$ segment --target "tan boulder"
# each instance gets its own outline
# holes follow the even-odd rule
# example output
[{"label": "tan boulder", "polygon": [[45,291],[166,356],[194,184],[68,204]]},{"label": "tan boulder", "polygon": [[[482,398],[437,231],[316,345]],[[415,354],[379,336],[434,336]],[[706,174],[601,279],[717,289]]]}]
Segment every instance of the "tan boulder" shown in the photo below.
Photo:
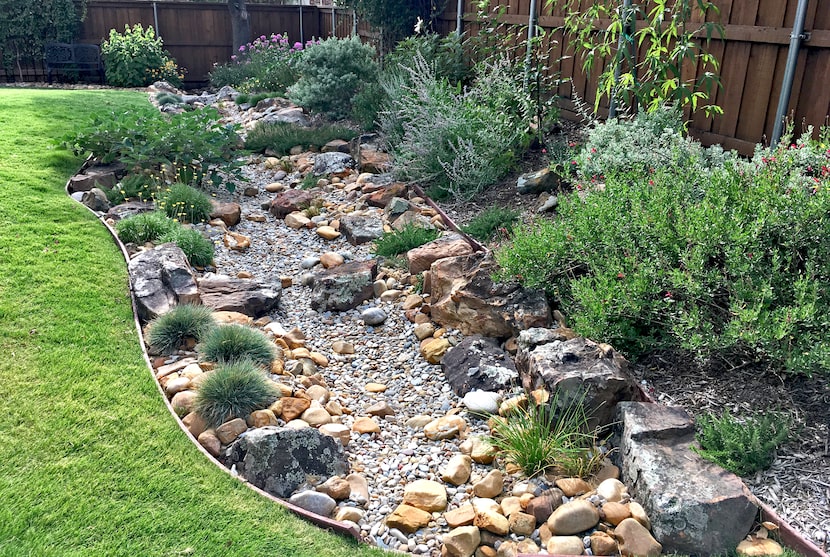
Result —
[{"label": "tan boulder", "polygon": [[287,422],[299,418],[311,405],[311,401],[303,398],[291,397],[283,397],[277,401],[281,403],[281,418]]},{"label": "tan boulder", "polygon": [[481,539],[480,532],[478,528],[474,526],[461,526],[449,531],[442,537],[444,549],[449,557],[471,557],[480,543]]},{"label": "tan boulder", "polygon": [[428,321],[416,325],[413,330],[414,334],[419,341],[432,337],[436,329],[435,325]]},{"label": "tan boulder", "polygon": [[423,527],[428,525],[432,517],[431,513],[413,506],[406,504],[400,504],[386,519],[386,524],[391,528],[396,528],[406,533],[411,533]]},{"label": "tan boulder", "polygon": [[511,532],[521,536],[530,536],[535,529],[536,525],[537,524],[534,516],[520,511],[512,513],[509,517],[509,527]]},{"label": "tan boulder", "polygon": [[472,248],[463,237],[458,234],[449,234],[445,236],[416,248],[409,250],[406,255],[410,274],[415,275],[425,271],[429,270],[432,263],[440,259],[470,254],[473,252]]},{"label": "tan boulder", "polygon": [[753,537],[742,541],[737,545],[736,553],[741,556],[750,557],[756,557],[767,556],[776,557],[783,554],[784,550],[778,542],[768,538],[757,538]]},{"label": "tan boulder", "polygon": [[332,343],[332,351],[338,354],[354,354],[355,350],[354,345],[348,342],[344,341],[336,341]]},{"label": "tan boulder", "polygon": [[427,438],[431,440],[442,440],[456,437],[466,432],[468,426],[466,420],[460,416],[454,415],[449,415],[434,420],[428,423],[424,427],[424,432]]},{"label": "tan boulder", "polygon": [[615,526],[627,518],[631,518],[631,513],[628,505],[617,502],[606,502],[601,507],[601,512],[604,516],[605,521]]},{"label": "tan boulder", "polygon": [[351,488],[351,499],[358,499],[366,503],[369,501],[369,493],[368,482],[365,477],[357,473],[352,473],[345,477]]},{"label": "tan boulder", "polygon": [[469,439],[471,446],[470,455],[473,461],[477,463],[489,465],[493,462],[497,453],[497,449],[484,438],[480,436],[471,436]]},{"label": "tan boulder", "polygon": [[286,215],[284,221],[287,226],[293,229],[301,229],[307,227],[311,221],[304,213],[299,211],[295,211]]},{"label": "tan boulder", "polygon": [[342,522],[347,521],[358,523],[364,516],[365,512],[355,507],[349,506],[339,507],[335,515],[335,520]]},{"label": "tan boulder", "polygon": [[591,485],[583,479],[574,477],[562,478],[556,480],[555,484],[563,493],[566,497],[572,497],[586,493],[592,490]]},{"label": "tan boulder", "polygon": [[214,430],[211,429],[204,431],[198,436],[197,440],[202,447],[206,449],[208,453],[214,457],[218,457],[221,451],[221,443]]},{"label": "tan boulder", "polygon": [[473,524],[479,528],[500,536],[504,536],[508,534],[510,530],[508,519],[495,510],[484,510],[484,511],[477,513]]},{"label": "tan boulder", "polygon": [[176,393],[171,400],[171,405],[178,416],[184,416],[192,411],[196,396],[196,392],[192,390],[184,390]]},{"label": "tan boulder", "polygon": [[597,486],[596,491],[597,495],[609,502],[618,502],[622,500],[623,496],[627,491],[626,485],[617,479],[610,478],[603,481]]},{"label": "tan boulder", "polygon": [[584,552],[584,546],[581,538],[577,536],[569,536],[553,535],[548,540],[546,544],[546,548],[549,554],[556,555],[582,555]]},{"label": "tan boulder", "polygon": [[641,504],[634,501],[630,501],[628,506],[631,517],[636,520],[641,524],[647,529],[650,530],[651,526],[650,520],[647,514]]},{"label": "tan boulder", "polygon": [[363,434],[380,433],[381,430],[379,425],[372,417],[357,417],[352,426],[352,431],[353,431],[359,434]]},{"label": "tan boulder", "polygon": [[247,422],[250,427],[259,428],[267,426],[276,426],[278,422],[274,413],[270,409],[254,410],[249,416]]},{"label": "tan boulder", "polygon": [[421,348],[421,356],[427,361],[432,364],[438,364],[451,345],[446,338],[437,338],[425,343]]},{"label": "tan boulder", "polygon": [[338,439],[344,447],[348,445],[351,439],[351,433],[349,428],[343,424],[331,423],[321,425],[318,429],[322,433]]},{"label": "tan boulder", "polygon": [[344,257],[340,254],[336,252],[329,251],[324,253],[320,256],[320,261],[324,268],[326,269],[342,265],[345,261]]},{"label": "tan boulder", "polygon": [[312,406],[302,414],[301,419],[313,427],[318,427],[332,422],[332,418],[324,408],[318,408]]},{"label": "tan boulder", "polygon": [[624,520],[615,528],[614,533],[618,541],[620,553],[624,557],[630,556],[645,557],[658,557],[662,552],[662,545],[654,539],[648,530],[639,522],[633,518],[629,518]]},{"label": "tan boulder", "polygon": [[447,503],[447,497],[446,488],[441,484],[432,480],[421,479],[407,484],[404,490],[403,503],[430,512],[442,512],[446,509]]},{"label": "tan boulder", "polygon": [[522,511],[523,509],[520,498],[515,496],[508,496],[503,498],[500,502],[501,511],[504,515],[509,517],[514,513]]},{"label": "tan boulder", "polygon": [[232,442],[248,429],[246,422],[240,418],[235,418],[217,427],[215,431],[216,437],[220,440],[223,445],[227,445]]},{"label": "tan boulder", "polygon": [[618,554],[618,548],[616,540],[607,533],[597,531],[591,534],[590,538],[591,542],[591,549],[594,555],[601,556],[609,556]]},{"label": "tan boulder", "polygon": [[388,387],[383,384],[374,382],[370,382],[365,385],[365,391],[372,393],[378,393],[386,391]]},{"label": "tan boulder", "polygon": [[330,398],[330,393],[328,389],[322,386],[318,385],[311,385],[306,389],[306,393],[311,400],[316,401],[323,405],[327,404]]},{"label": "tan boulder", "polygon": [[330,226],[322,226],[315,229],[317,234],[317,235],[326,240],[333,240],[339,238],[341,234],[337,230]]},{"label": "tan boulder", "polygon": [[504,478],[502,472],[497,469],[493,469],[481,480],[473,485],[473,489],[476,496],[486,498],[494,498],[501,494],[504,486]]},{"label": "tan boulder", "polygon": [[207,425],[203,418],[197,412],[191,412],[182,418],[182,422],[191,434],[198,439],[199,435],[207,429]]},{"label": "tan boulder", "polygon": [[461,526],[471,525],[475,519],[476,513],[475,509],[472,504],[467,503],[455,509],[446,512],[443,516],[450,528],[455,528]]},{"label": "tan boulder", "polygon": [[555,509],[548,519],[547,524],[553,534],[557,536],[576,534],[591,529],[599,523],[599,513],[595,507],[589,502],[585,500],[573,500]]},{"label": "tan boulder", "polygon": [[241,251],[251,247],[251,240],[247,236],[231,231],[225,233],[223,241],[226,248],[232,250]]},{"label": "tan boulder", "polygon": [[413,309],[419,307],[423,305],[424,301],[423,297],[417,294],[411,294],[406,297],[401,306],[403,310]]},{"label": "tan boulder", "polygon": [[344,479],[337,476],[332,476],[326,480],[323,484],[317,486],[316,490],[327,495],[336,500],[343,500],[348,498],[351,492],[351,488],[347,480]]},{"label": "tan boulder", "polygon": [[460,454],[456,454],[448,461],[447,465],[442,474],[442,480],[453,485],[460,485],[466,483],[470,477],[472,469],[472,460],[468,455]]}]

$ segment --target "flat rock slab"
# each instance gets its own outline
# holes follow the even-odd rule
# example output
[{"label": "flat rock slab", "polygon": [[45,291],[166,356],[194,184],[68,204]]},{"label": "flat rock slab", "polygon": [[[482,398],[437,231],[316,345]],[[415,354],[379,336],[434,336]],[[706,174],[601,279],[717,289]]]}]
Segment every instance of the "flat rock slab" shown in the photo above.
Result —
[{"label": "flat rock slab", "polygon": [[228,467],[236,464],[239,474],[251,483],[278,497],[287,497],[306,481],[306,475],[325,477],[345,474],[348,469],[348,463],[341,443],[333,437],[325,435],[313,428],[295,429],[268,426],[249,431],[229,448],[227,462]]},{"label": "flat rock slab", "polygon": [[133,201],[120,204],[110,208],[104,218],[118,221],[138,214],[155,210],[155,204],[152,202]]},{"label": "flat rock slab", "polygon": [[452,257],[471,254],[473,250],[469,243],[459,234],[451,233],[413,249],[409,250],[406,255],[410,274],[415,275],[427,270],[436,260]]},{"label": "flat rock slab", "polygon": [[278,218],[282,218],[291,213],[306,208],[315,200],[317,196],[309,190],[292,189],[279,193],[271,202],[269,210],[271,214]]},{"label": "flat rock slab", "polygon": [[377,273],[377,259],[361,261],[352,261],[324,271],[316,275],[311,296],[311,307],[316,311],[345,311],[356,307],[374,296],[373,282]]},{"label": "flat rock slab", "polygon": [[198,303],[199,295],[195,277],[185,255],[180,248],[173,243],[166,243],[138,254],[129,261],[128,269],[139,316],[143,321],[148,321],[166,313],[179,304]]},{"label": "flat rock slab", "polygon": [[377,213],[360,211],[346,215],[340,219],[340,230],[352,245],[360,245],[374,240],[383,236],[384,232],[382,219]]},{"label": "flat rock slab", "polygon": [[449,349],[441,361],[442,369],[451,388],[456,395],[462,396],[474,390],[489,391],[499,391],[518,383],[519,376],[512,358],[500,347],[495,339],[475,335],[466,337],[457,345]]},{"label": "flat rock slab", "polygon": [[211,275],[198,280],[199,292],[202,304],[218,311],[230,311],[237,312],[254,317],[258,317],[267,313],[278,305],[281,295],[281,284],[271,284],[267,285],[257,280],[245,279],[239,279],[221,275]]},{"label": "flat rock slab", "polygon": [[691,450],[694,443],[694,426],[691,418],[684,410],[650,403],[634,402],[620,402],[617,416],[620,436],[619,449],[623,480],[629,487],[631,495],[643,505],[650,519],[654,536],[663,546],[664,552],[706,556],[728,553],[749,533],[759,509],[754,498],[739,477],[704,459]]}]

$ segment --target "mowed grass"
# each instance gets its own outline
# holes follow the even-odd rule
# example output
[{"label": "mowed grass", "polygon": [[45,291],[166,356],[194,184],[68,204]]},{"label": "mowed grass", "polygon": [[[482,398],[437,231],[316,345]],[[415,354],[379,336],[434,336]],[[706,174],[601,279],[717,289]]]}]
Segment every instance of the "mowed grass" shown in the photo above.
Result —
[{"label": "mowed grass", "polygon": [[108,234],[95,218],[63,193],[63,185],[82,160],[52,146],[49,140],[86,124],[92,111],[114,108],[129,110],[146,102],[145,95],[130,92],[0,89],[0,555],[165,555],[372,556],[384,553],[317,529],[261,497],[208,462],[179,429],[165,407],[142,358],[133,325],[125,263]]}]

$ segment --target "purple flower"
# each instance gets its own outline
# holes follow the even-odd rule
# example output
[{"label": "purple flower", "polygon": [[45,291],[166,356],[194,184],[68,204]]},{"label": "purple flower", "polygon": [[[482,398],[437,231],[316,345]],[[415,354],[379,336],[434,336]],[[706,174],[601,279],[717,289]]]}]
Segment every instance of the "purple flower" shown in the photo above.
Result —
[{"label": "purple flower", "polygon": [[239,52],[244,52],[246,48],[245,45],[243,45],[239,47]]},{"label": "purple flower", "polygon": [[303,49],[303,44],[299,42],[295,42],[293,46],[294,49],[299,51]]}]

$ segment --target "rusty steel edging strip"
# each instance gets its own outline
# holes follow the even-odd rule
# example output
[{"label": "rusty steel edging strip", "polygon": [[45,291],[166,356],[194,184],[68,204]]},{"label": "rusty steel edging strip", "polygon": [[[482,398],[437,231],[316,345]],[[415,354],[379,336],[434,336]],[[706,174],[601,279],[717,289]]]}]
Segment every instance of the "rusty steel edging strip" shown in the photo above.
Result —
[{"label": "rusty steel edging strip", "polygon": [[[365,542],[360,535],[359,527],[313,513],[277,497],[248,482],[240,476],[236,476],[204,448],[183,424],[176,413],[155,376],[142,331],[141,325],[137,311],[137,306],[132,281],[127,272],[133,315],[133,319],[144,361],[152,379],[169,413],[179,427],[202,454],[211,462],[231,477],[246,485],[261,496],[279,505],[318,526],[332,530],[342,535],[346,535],[360,541]],[[95,216],[103,224],[124,257],[125,263],[129,264],[129,254],[113,228],[101,217],[83,203],[77,202]],[[77,172],[79,173],[89,167],[93,160],[89,156]],[[74,201],[69,192],[71,177],[65,186],[65,191],[68,197]]]},{"label": "rusty steel edging strip", "polygon": [[472,247],[474,252],[479,252],[488,253],[489,249],[485,246],[461,230],[453,220],[426,194],[421,187],[415,184],[410,185],[418,196],[424,199],[430,207],[434,209],[449,228],[461,235],[466,242]]}]

